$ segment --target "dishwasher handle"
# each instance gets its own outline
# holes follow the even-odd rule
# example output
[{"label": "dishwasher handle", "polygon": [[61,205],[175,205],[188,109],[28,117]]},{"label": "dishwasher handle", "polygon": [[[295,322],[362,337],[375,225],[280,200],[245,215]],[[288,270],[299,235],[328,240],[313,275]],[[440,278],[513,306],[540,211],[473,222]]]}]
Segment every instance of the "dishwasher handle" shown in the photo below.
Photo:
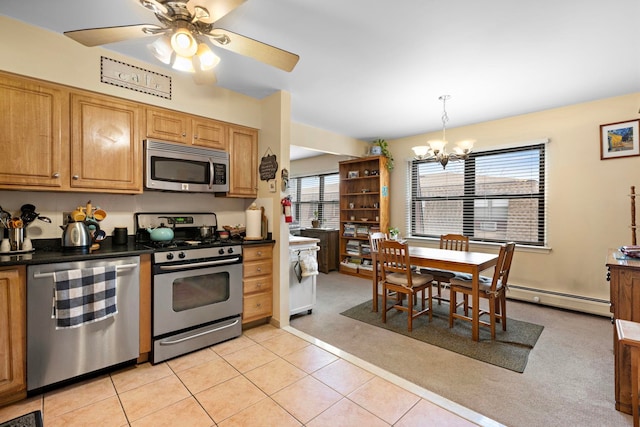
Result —
[{"label": "dishwasher handle", "polygon": [[[119,271],[132,269],[138,266],[138,264],[133,263],[131,264],[116,265],[116,271]],[[38,273],[34,273],[33,277],[37,279],[39,278],[54,277],[55,273],[56,272],[42,273],[36,272]]]}]

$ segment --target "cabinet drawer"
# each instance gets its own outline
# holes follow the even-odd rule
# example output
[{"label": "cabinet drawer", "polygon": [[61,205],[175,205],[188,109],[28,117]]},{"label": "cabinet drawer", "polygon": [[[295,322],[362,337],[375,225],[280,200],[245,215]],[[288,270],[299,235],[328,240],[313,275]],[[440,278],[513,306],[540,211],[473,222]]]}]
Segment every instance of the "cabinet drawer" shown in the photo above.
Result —
[{"label": "cabinet drawer", "polygon": [[272,255],[273,247],[270,245],[266,246],[265,244],[261,246],[247,246],[243,247],[243,257],[245,261],[252,261],[257,260],[272,259]]},{"label": "cabinet drawer", "polygon": [[244,294],[248,294],[258,292],[272,291],[272,282],[273,280],[271,275],[266,276],[262,276],[251,278],[244,279],[243,284],[243,288]]},{"label": "cabinet drawer", "polygon": [[243,300],[244,307],[243,308],[243,322],[247,322],[262,318],[267,317],[272,315],[272,295],[271,291],[266,293],[260,293],[244,297]]},{"label": "cabinet drawer", "polygon": [[267,259],[269,260],[245,263],[243,267],[244,271],[244,278],[265,275],[272,275],[272,259]]}]

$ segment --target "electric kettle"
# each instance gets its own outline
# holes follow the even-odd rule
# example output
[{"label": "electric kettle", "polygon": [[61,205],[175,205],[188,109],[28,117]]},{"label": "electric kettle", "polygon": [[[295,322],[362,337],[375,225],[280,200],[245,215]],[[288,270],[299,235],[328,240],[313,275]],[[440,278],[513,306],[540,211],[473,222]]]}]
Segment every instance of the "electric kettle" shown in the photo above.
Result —
[{"label": "electric kettle", "polygon": [[92,240],[89,229],[84,222],[70,222],[61,227],[63,231],[61,239],[61,246],[64,248],[86,248],[91,246]]}]

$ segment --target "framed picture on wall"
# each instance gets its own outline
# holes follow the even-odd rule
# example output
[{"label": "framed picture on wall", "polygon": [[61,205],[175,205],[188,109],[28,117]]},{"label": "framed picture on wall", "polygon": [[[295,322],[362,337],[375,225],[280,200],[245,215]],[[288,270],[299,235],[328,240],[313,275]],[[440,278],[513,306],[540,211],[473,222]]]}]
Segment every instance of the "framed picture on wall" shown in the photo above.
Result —
[{"label": "framed picture on wall", "polygon": [[601,125],[600,126],[600,142],[601,160],[624,157],[635,156],[640,156],[639,129],[640,119]]}]

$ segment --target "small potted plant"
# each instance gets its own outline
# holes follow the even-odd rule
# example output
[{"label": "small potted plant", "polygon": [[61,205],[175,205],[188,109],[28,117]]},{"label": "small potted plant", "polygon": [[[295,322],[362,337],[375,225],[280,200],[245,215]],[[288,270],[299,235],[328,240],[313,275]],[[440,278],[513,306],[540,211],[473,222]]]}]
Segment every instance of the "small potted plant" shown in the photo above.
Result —
[{"label": "small potted plant", "polygon": [[378,155],[383,155],[387,158],[387,162],[386,166],[389,171],[392,171],[394,167],[394,161],[393,156],[389,150],[388,144],[386,140],[379,138],[373,141],[372,140],[371,154]]},{"label": "small potted plant", "polygon": [[393,240],[398,240],[399,236],[399,229],[396,227],[390,227],[388,231],[389,231],[390,239]]},{"label": "small potted plant", "polygon": [[320,223],[319,218],[319,214],[318,210],[315,210],[313,213],[313,218],[311,222],[313,228],[319,228]]}]

